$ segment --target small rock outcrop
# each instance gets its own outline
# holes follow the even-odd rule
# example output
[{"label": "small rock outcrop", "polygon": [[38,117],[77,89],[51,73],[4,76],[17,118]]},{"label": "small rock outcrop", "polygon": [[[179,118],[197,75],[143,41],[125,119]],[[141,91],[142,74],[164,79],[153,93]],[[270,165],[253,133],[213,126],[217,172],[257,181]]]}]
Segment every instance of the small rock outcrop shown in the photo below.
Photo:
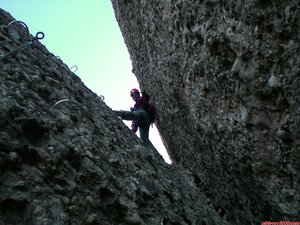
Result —
[{"label": "small rock outcrop", "polygon": [[[27,43],[35,37],[30,35],[26,39],[26,29],[20,24],[16,23],[8,27],[9,23],[15,19],[0,8],[0,155],[0,225],[11,225],[111,225],[198,224],[228,224],[215,210],[208,199],[197,187],[190,173],[180,167],[167,165],[157,152],[149,148],[117,118],[103,100],[83,84],[78,76],[72,73],[65,64],[51,53],[37,40]],[[11,55],[14,50],[26,43],[28,45]]]},{"label": "small rock outcrop", "polygon": [[262,221],[299,220],[300,210],[300,66],[300,6],[298,0],[283,1],[253,0],[242,1],[238,0],[150,0],[130,1],[112,0],[116,16],[122,32],[132,60],[133,70],[143,89],[150,93],[156,104],[159,116],[157,126],[166,146],[174,161],[190,170],[198,186],[212,202],[213,207],[226,217],[231,224],[258,224]]}]

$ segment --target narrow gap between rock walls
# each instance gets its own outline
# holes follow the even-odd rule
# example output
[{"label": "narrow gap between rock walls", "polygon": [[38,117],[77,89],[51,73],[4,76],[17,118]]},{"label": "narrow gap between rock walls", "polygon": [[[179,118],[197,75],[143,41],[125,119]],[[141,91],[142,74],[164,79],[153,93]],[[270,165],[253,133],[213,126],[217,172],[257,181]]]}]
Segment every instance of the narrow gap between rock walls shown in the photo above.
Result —
[{"label": "narrow gap between rock walls", "polygon": [[[166,148],[163,143],[161,137],[157,128],[154,123],[153,127],[150,127],[149,134],[149,138],[151,142],[157,150],[159,154],[163,157],[164,161],[168,164],[172,164],[172,161],[166,149]],[[131,124],[131,122],[126,121],[122,121],[130,128]],[[139,136],[139,132],[136,132],[137,136]]]}]

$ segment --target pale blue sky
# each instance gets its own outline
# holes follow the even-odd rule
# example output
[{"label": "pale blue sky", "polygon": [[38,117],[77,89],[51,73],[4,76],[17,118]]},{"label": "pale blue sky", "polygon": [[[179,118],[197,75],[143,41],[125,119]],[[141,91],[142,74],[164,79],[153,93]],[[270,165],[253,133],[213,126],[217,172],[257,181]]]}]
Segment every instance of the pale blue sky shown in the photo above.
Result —
[{"label": "pale blue sky", "polygon": [[[0,0],[0,7],[10,13],[16,20],[20,20],[26,23],[29,28],[30,33],[34,35],[41,30],[46,35],[41,41],[47,48],[52,53],[60,57],[69,68],[76,65],[79,69],[74,73],[80,77],[87,87],[97,94],[105,96],[105,103],[113,109],[120,109],[127,110],[134,104],[129,95],[130,88],[139,88],[136,78],[131,71],[132,69],[130,58],[121,33],[115,18],[111,2],[110,0],[78,0],[74,1],[68,0],[7,0]],[[166,160],[166,156],[157,129],[150,129],[150,140],[163,155]]]}]

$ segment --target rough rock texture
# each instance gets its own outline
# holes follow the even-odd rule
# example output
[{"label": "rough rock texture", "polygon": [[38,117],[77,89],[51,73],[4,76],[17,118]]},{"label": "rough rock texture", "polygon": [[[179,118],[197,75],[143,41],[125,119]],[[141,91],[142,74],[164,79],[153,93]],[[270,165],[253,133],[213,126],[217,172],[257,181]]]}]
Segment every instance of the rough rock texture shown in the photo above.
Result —
[{"label": "rough rock texture", "polygon": [[26,31],[23,26],[17,24],[7,27],[7,23],[14,20],[10,15],[0,9],[0,147],[0,225],[84,225],[121,225],[134,224],[138,225],[213,224],[227,224],[211,206],[206,196],[200,192],[189,172],[179,167],[167,165],[156,151],[147,148],[141,140],[131,132],[123,122],[114,115],[108,106],[81,82],[79,78],[69,70],[64,63],[46,50],[38,41],[2,61],[2,57],[23,44]]},{"label": "rough rock texture", "polygon": [[112,0],[116,16],[122,32],[132,60],[133,70],[143,88],[153,96],[159,115],[157,126],[173,159],[191,171],[199,187],[212,202],[214,208],[226,216],[230,224],[257,224],[265,220],[299,220],[300,210],[300,52],[300,7],[299,0],[280,1],[262,0],[142,0]]}]

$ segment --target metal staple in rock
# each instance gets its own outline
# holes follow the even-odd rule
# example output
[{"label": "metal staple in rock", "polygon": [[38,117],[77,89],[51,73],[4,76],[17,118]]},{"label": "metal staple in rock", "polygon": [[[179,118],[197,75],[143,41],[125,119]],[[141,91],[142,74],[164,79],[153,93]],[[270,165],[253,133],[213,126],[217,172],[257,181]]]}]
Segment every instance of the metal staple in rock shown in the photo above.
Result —
[{"label": "metal staple in rock", "polygon": [[88,103],[89,105],[93,102],[99,99],[100,101],[104,101],[105,97],[103,95],[95,96],[94,95],[92,92],[91,94],[89,94],[87,98],[88,98]]},{"label": "metal staple in rock", "polygon": [[29,29],[27,25],[25,25],[27,24],[23,22],[18,20],[13,20],[15,21],[11,21],[6,27],[8,28],[14,24],[16,24],[14,23],[20,24],[24,26],[26,30],[26,34],[27,34],[24,39],[25,40],[27,40],[30,34],[29,33]]},{"label": "metal staple in rock", "polygon": [[[19,46],[10,52],[0,58],[0,61],[4,61],[5,60],[9,57],[14,55],[22,49],[27,47],[33,45],[36,40],[40,40],[44,38],[44,36],[45,36],[43,32],[37,32],[34,38]],[[22,24],[26,29],[27,34],[25,39],[26,41],[29,35],[29,32],[28,27],[25,23],[21,21],[16,20],[11,22],[5,27],[9,28],[12,24],[17,23]]]},{"label": "metal staple in rock", "polygon": [[[68,69],[70,69],[70,72],[71,70],[74,74],[77,70],[79,68],[75,65],[74,65]],[[73,72],[72,69],[75,68],[75,70]]]},{"label": "metal staple in rock", "polygon": [[[26,43],[18,47],[12,51],[0,58],[0,61],[2,61],[13,55],[22,49],[28,46],[32,45],[35,47],[51,60],[54,62],[61,68],[66,72],[68,73],[72,72],[72,71],[64,69],[65,68],[60,65],[62,64],[58,64],[50,55],[45,52],[39,47],[35,45],[34,46],[34,41],[43,39],[45,35],[44,34],[43,32],[38,32],[33,40],[29,41]],[[9,28],[12,24],[17,23],[22,24],[26,29],[27,33],[25,41],[27,39],[29,35],[29,31],[28,26],[24,22],[17,20],[16,20],[11,22],[5,27]],[[56,59],[61,59],[57,56],[55,56]],[[70,69],[74,67],[78,68],[77,66],[72,66]],[[43,36],[40,36],[41,35]]]},{"label": "metal staple in rock", "polygon": [[67,99],[63,99],[57,102],[53,105],[52,104],[52,108],[54,108],[59,105],[63,103],[69,102],[76,105],[80,110],[80,121],[84,120],[83,119],[83,107],[77,102],[73,100]]},{"label": "metal staple in rock", "polygon": [[[67,73],[71,73],[72,76],[74,74],[73,73],[77,71],[78,67],[75,65],[68,69],[67,71],[62,65],[62,63],[58,63],[57,60],[54,60],[52,55],[43,51],[41,48],[35,45],[34,46],[34,41],[43,39],[46,35],[42,32],[37,32],[35,36],[32,40],[28,41],[24,44],[16,48],[12,51],[0,58],[0,61],[4,60],[13,55],[22,49],[32,45],[33,46],[35,47],[56,64]],[[64,99],[55,103],[52,107],[55,107],[60,104],[64,102],[70,102],[74,104],[80,108],[81,115],[80,116],[80,121],[82,120],[83,114],[83,108],[78,102],[68,99]],[[27,40],[29,36],[29,30],[27,25],[23,22],[18,20],[15,20],[11,22],[5,27],[9,28],[12,24],[17,23],[18,23],[22,25],[26,28],[27,35],[25,40]],[[90,99],[88,103],[89,104],[90,104],[98,99],[102,101],[105,99],[103,95],[99,95],[101,96],[92,97],[91,101]],[[55,59],[60,59],[59,56],[55,56]],[[73,67],[74,69],[75,67],[75,71],[71,71]]]}]

